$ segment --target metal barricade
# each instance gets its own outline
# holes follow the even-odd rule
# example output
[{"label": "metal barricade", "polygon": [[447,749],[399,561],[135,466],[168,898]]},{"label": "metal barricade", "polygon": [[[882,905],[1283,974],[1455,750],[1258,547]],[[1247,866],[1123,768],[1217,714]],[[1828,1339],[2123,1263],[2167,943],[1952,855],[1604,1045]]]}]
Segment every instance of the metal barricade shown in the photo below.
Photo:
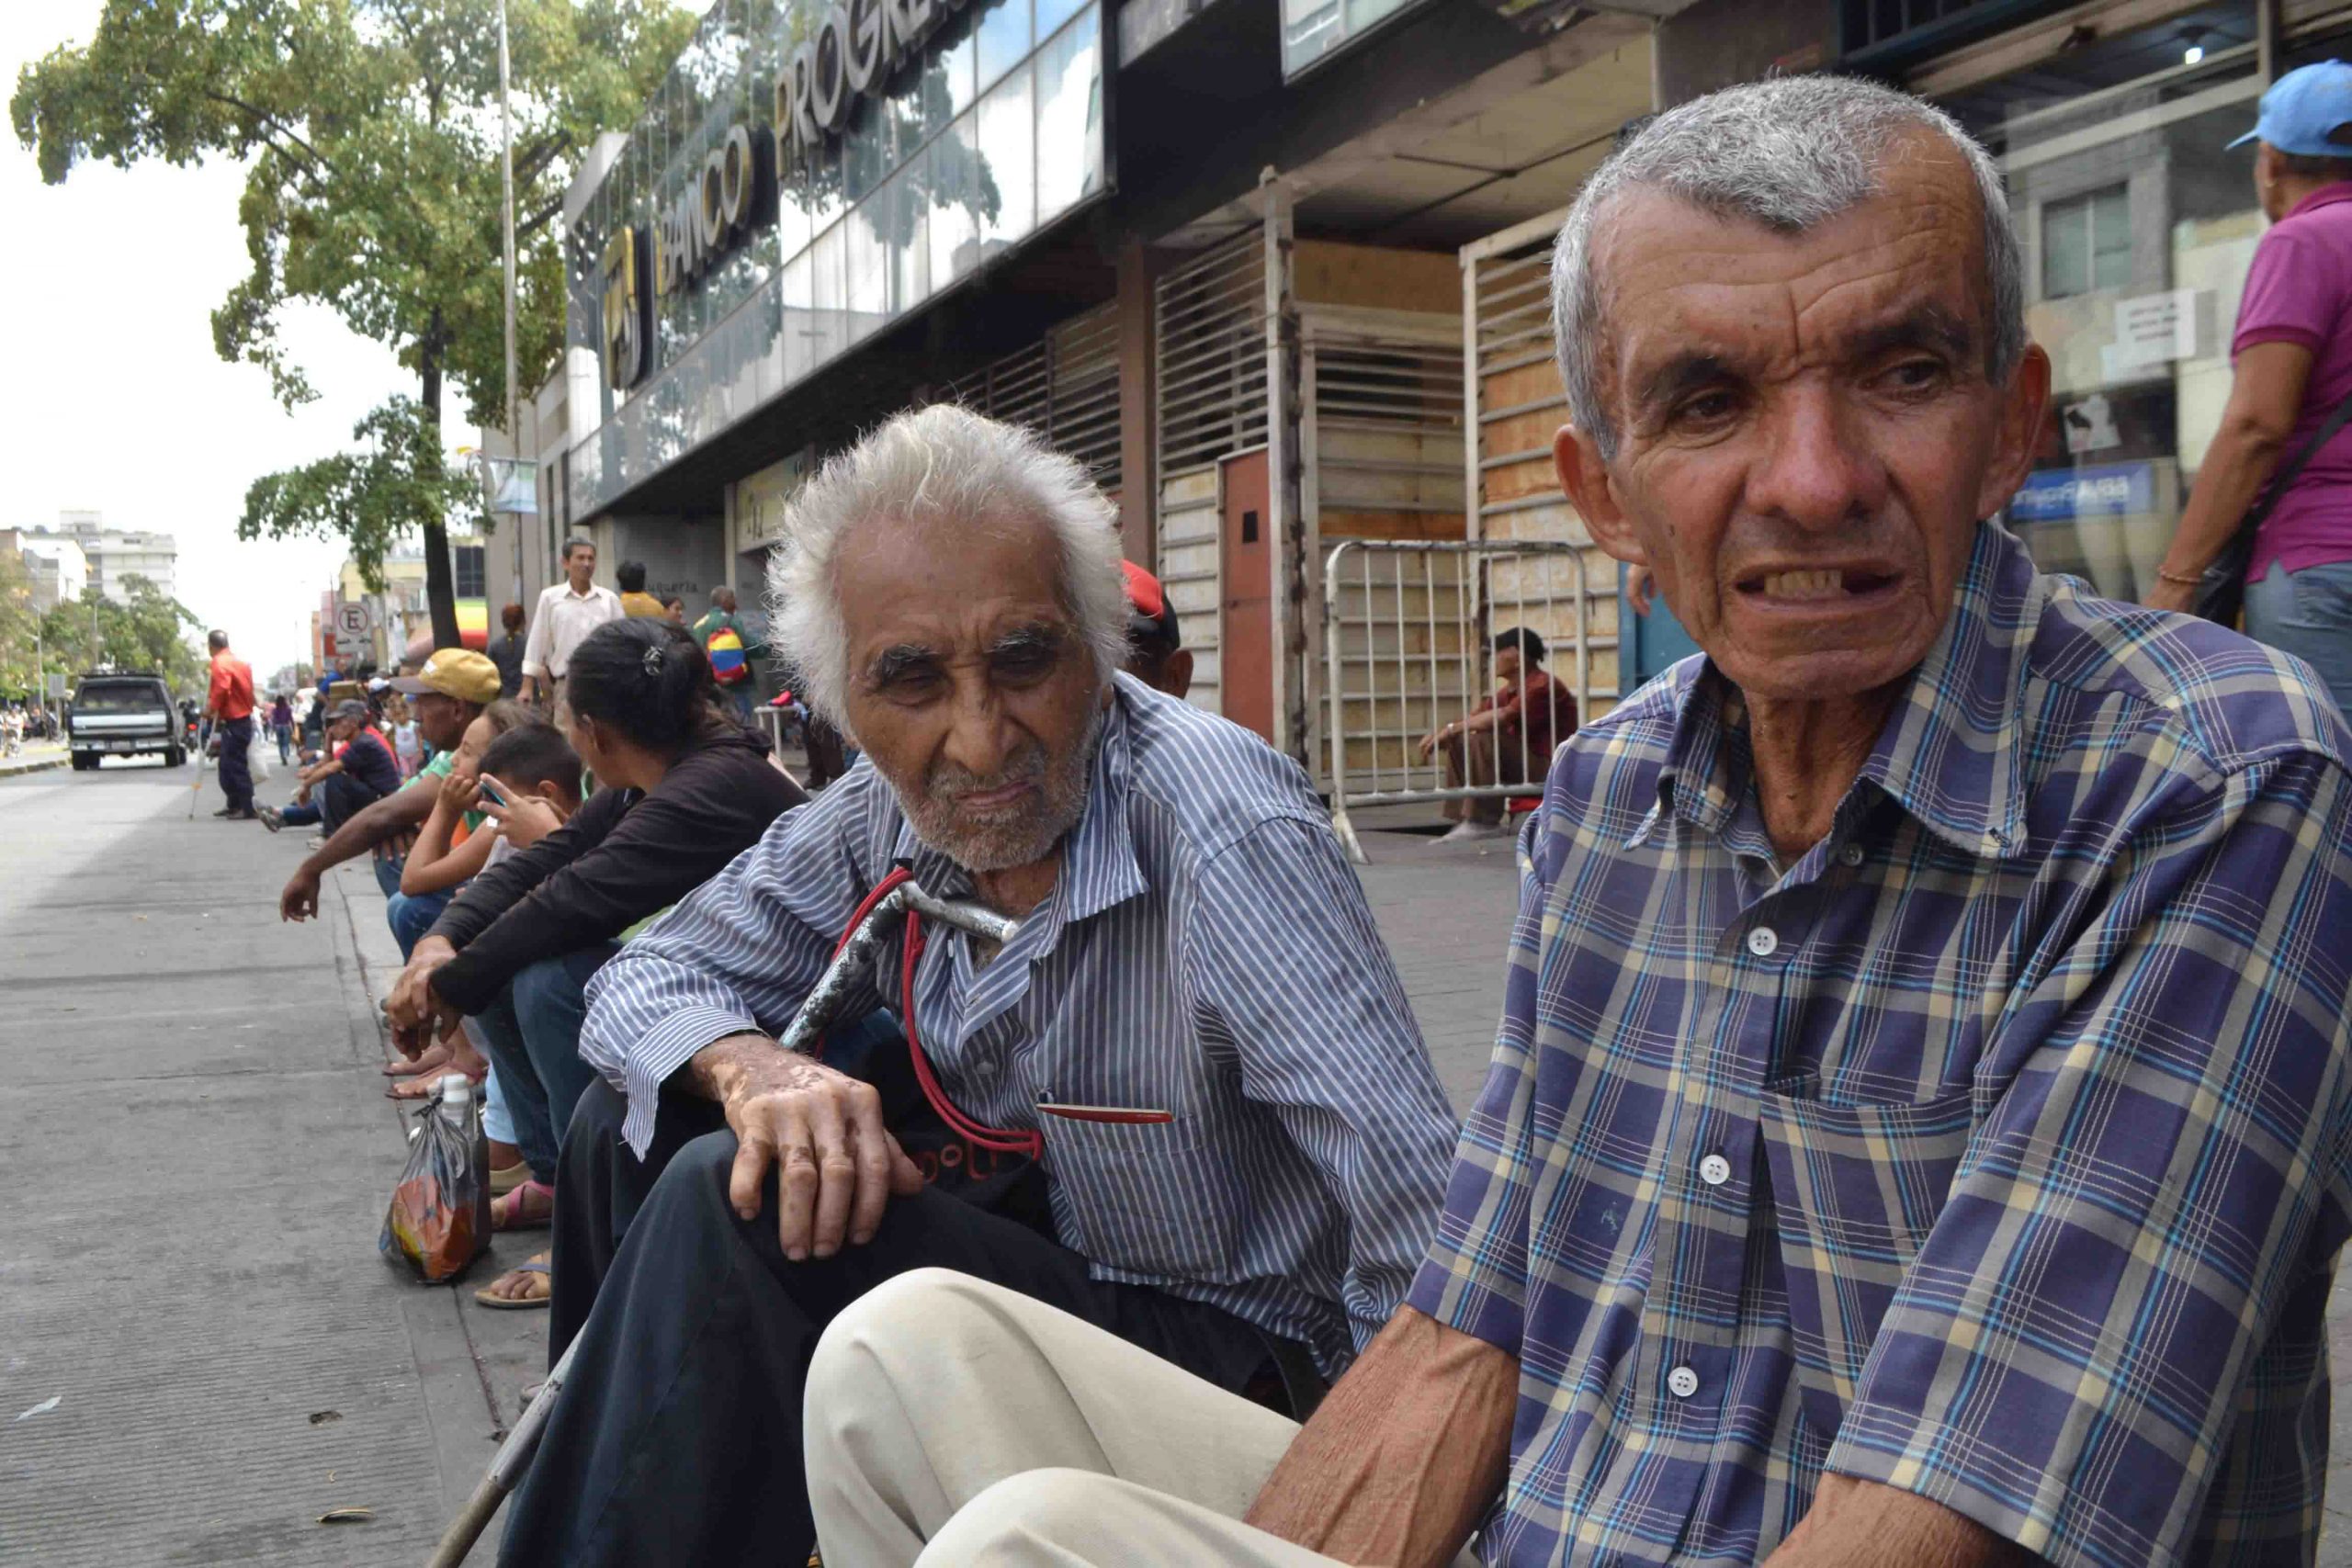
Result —
[{"label": "metal barricade", "polygon": [[[1350,812],[1374,806],[1538,795],[1550,757],[1531,755],[1530,726],[1518,726],[1515,755],[1510,739],[1489,741],[1493,729],[1473,730],[1422,754],[1421,744],[1450,722],[1467,720],[1495,688],[1489,675],[1493,637],[1518,627],[1536,632],[1549,648],[1544,671],[1574,694],[1579,724],[1590,717],[1592,700],[1592,612],[1584,545],[1544,540],[1413,541],[1348,539],[1329,552],[1324,575],[1326,729],[1332,821],[1348,853],[1359,863],[1366,860]],[[1449,750],[1459,777],[1446,777]],[[1573,659],[1572,683],[1561,666]]]}]

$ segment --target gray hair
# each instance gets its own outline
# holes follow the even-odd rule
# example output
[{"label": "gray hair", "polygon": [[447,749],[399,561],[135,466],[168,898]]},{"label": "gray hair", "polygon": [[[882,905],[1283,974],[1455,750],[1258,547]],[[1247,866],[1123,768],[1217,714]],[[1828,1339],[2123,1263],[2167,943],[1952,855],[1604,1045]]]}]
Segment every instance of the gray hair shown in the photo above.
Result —
[{"label": "gray hair", "polygon": [[862,519],[945,520],[976,525],[1030,518],[1050,525],[1061,558],[1057,594],[1091,653],[1100,680],[1107,683],[1126,655],[1126,601],[1114,512],[1080,464],[1050,449],[1035,434],[951,404],[937,404],[895,416],[821,467],[789,505],[784,522],[785,541],[770,558],[768,585],[775,636],[813,710],[844,729],[850,657],[835,567],[841,543]]},{"label": "gray hair", "polygon": [[1606,207],[1634,188],[1655,188],[1720,216],[1745,218],[1785,235],[1801,232],[1835,218],[1883,191],[1889,140],[1905,130],[1927,130],[1943,137],[1969,163],[1978,191],[1991,313],[1985,364],[1995,382],[2005,382],[2025,352],[2022,261],[2000,174],[1988,153],[1945,112],[1917,98],[1872,83],[1847,77],[1808,75],[1770,79],[1721,90],[1662,113],[1608,158],[1586,185],[1561,228],[1552,259],[1553,326],[1571,417],[1609,458],[1616,455],[1617,434],[1601,392],[1604,303],[1592,264],[1593,233]]}]

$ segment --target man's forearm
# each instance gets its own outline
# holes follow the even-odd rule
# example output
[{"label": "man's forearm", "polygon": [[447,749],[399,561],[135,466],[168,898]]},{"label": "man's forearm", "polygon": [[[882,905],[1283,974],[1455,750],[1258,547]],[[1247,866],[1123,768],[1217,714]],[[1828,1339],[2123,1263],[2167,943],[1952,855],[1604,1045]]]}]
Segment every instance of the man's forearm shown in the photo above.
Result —
[{"label": "man's forearm", "polygon": [[1785,1541],[1767,1560],[1766,1568],[1877,1568],[1880,1564],[1901,1563],[1909,1568],[2030,1568],[2043,1560],[1956,1511],[1917,1494],[1877,1483],[1829,1472],[1824,1475],[1811,1507]]},{"label": "man's forearm", "polygon": [[2209,447],[2172,543],[2161,565],[2164,570],[2184,578],[2196,576],[2219,555],[2281,460],[2283,442],[2245,423],[2225,423]]},{"label": "man's forearm", "polygon": [[364,807],[339,827],[323,846],[305,859],[301,870],[313,876],[365,853],[380,842],[417,828],[428,813],[437,792],[428,788],[403,788]]},{"label": "man's forearm", "polygon": [[1499,1491],[1507,1473],[1519,1378],[1517,1358],[1483,1340],[1453,1330],[1410,1308],[1400,1308],[1293,1442],[1246,1517],[1253,1526],[1345,1562],[1374,1568],[1440,1568],[1456,1555]]}]

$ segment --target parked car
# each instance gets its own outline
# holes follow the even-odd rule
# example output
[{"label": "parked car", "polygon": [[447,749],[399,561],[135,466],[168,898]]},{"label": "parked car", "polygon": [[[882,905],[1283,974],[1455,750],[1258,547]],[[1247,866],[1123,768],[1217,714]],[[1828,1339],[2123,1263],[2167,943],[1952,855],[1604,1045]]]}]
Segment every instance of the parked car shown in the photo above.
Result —
[{"label": "parked car", "polygon": [[67,742],[75,771],[95,769],[102,756],[161,755],[168,767],[179,767],[187,757],[177,707],[166,681],[153,672],[87,672],[79,678],[68,712]]}]

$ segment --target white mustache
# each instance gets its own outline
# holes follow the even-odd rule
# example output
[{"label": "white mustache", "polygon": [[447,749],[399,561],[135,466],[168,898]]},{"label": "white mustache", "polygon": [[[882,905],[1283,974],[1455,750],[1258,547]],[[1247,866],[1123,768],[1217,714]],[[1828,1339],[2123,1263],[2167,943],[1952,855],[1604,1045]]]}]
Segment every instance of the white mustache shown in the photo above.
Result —
[{"label": "white mustache", "polygon": [[1007,767],[998,774],[983,775],[956,764],[943,762],[933,770],[926,785],[933,799],[953,806],[967,795],[988,794],[1015,785],[1042,782],[1046,771],[1046,756],[1042,743],[1033,742],[1009,761]]}]

